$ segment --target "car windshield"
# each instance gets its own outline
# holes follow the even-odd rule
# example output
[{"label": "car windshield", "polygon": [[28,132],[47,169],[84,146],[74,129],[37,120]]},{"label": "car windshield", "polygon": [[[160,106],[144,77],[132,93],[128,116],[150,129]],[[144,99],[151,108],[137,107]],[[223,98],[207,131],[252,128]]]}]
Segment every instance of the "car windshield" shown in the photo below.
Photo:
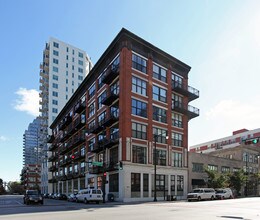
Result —
[{"label": "car windshield", "polygon": [[30,195],[38,195],[38,191],[28,191],[27,194]]},{"label": "car windshield", "polygon": [[194,193],[200,193],[202,191],[199,189],[195,189],[191,192]]},{"label": "car windshield", "polygon": [[224,193],[224,191],[222,190],[216,190],[216,193]]}]

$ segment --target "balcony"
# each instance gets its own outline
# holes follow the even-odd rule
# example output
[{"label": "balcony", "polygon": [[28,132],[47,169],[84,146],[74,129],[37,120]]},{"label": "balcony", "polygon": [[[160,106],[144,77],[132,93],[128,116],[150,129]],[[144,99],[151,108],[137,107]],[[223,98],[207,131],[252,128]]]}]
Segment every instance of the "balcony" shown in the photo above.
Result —
[{"label": "balcony", "polygon": [[86,123],[85,117],[81,117],[81,114],[74,122],[74,127],[78,129],[80,129],[87,124]]},{"label": "balcony", "polygon": [[104,126],[103,125],[104,121],[99,122],[96,126],[95,126],[89,129],[89,133],[97,134],[103,130],[104,130]]},{"label": "balcony", "polygon": [[74,112],[76,113],[80,113],[84,110],[86,109],[86,105],[85,101],[83,102],[79,101],[81,102],[79,102],[75,105]]},{"label": "balcony", "polygon": [[97,166],[93,166],[89,168],[89,173],[92,174],[99,174],[103,173],[104,169],[103,171],[103,167]]},{"label": "balcony", "polygon": [[104,122],[103,125],[105,127],[109,127],[120,119],[119,118],[118,112],[111,112],[110,116],[108,117],[107,118]]},{"label": "balcony", "polygon": [[54,139],[54,135],[49,135],[48,138],[47,143],[52,143],[53,142],[55,138]]},{"label": "balcony", "polygon": [[49,150],[48,148],[49,151],[53,151],[59,146],[57,144],[53,143],[49,146]]},{"label": "balcony", "polygon": [[58,157],[58,155],[53,155],[48,158],[48,162],[50,162],[55,161]]},{"label": "balcony", "polygon": [[50,167],[49,170],[51,172],[55,172],[57,169],[58,171],[58,167],[55,165],[54,165]]},{"label": "balcony", "polygon": [[103,141],[99,141],[99,142],[94,144],[93,147],[90,147],[90,152],[97,153],[102,152],[100,151],[104,150],[103,144],[104,142]]},{"label": "balcony", "polygon": [[58,181],[57,177],[53,177],[47,181],[50,183],[56,183]]},{"label": "balcony", "polygon": [[190,86],[188,86],[182,83],[176,82],[178,81],[173,81],[172,84],[172,90],[177,92],[183,95],[188,97],[189,101],[195,100],[195,99],[199,98],[199,90],[196,89]]},{"label": "balcony", "polygon": [[60,129],[63,130],[66,126],[72,122],[72,117],[68,115],[62,120],[62,121],[60,125]]},{"label": "balcony", "polygon": [[105,105],[109,106],[110,105],[116,100],[119,98],[119,94],[114,94],[112,91],[107,97],[102,100],[102,104]]},{"label": "balcony", "polygon": [[106,84],[110,84],[118,75],[119,77],[119,65],[115,66],[111,66],[113,65],[109,66],[103,79],[102,82]]},{"label": "balcony", "polygon": [[78,135],[74,137],[74,143],[73,141],[74,146],[76,146],[80,144],[85,142],[85,134],[82,132],[81,131],[79,135],[78,133]]},{"label": "balcony", "polygon": [[115,145],[119,143],[119,132],[117,132],[115,133],[110,135],[110,139],[106,139],[104,143],[104,147],[106,148],[110,148]]},{"label": "balcony", "polygon": [[69,180],[73,178],[73,173],[71,172],[67,174],[67,180]]},{"label": "balcony", "polygon": [[173,110],[177,112],[181,113],[188,116],[189,120],[198,116],[199,116],[199,109],[189,105],[188,106],[178,101],[175,101],[172,107],[172,111]]}]

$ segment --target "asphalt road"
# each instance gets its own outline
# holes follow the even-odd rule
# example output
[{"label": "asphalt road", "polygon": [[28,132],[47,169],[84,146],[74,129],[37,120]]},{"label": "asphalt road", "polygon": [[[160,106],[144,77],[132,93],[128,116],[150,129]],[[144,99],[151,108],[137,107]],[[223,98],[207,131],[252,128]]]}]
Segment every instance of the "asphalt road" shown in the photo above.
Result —
[{"label": "asphalt road", "polygon": [[116,202],[96,205],[97,204],[84,204],[72,203],[65,201],[50,200],[46,199],[44,205],[23,205],[21,196],[0,196],[0,220],[65,220],[95,220],[99,219],[110,220],[147,220],[159,219],[162,220],[190,220],[204,220],[219,219],[217,220],[231,219],[260,220],[260,198],[249,198],[213,201],[191,202],[182,201],[166,202],[129,203],[124,203],[124,204]]}]

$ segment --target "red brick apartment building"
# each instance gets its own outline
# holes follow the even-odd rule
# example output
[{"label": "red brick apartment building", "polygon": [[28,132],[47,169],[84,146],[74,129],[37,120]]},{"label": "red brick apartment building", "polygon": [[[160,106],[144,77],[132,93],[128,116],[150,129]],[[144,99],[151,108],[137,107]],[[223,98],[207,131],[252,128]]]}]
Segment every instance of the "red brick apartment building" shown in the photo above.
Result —
[{"label": "red brick apartment building", "polygon": [[33,164],[26,164],[22,170],[21,175],[21,184],[25,186],[23,187],[26,189],[40,189],[41,179],[41,165]]},{"label": "red brick apartment building", "polygon": [[105,190],[107,200],[112,192],[116,201],[150,201],[154,199],[163,200],[169,195],[173,195],[180,199],[185,197],[187,193],[188,175],[187,161],[188,141],[188,121],[193,118],[199,116],[199,109],[190,106],[189,102],[199,97],[199,91],[189,86],[188,81],[189,66],[125,29],[122,29],[106,50],[88,75],[57,117],[51,126],[53,134],[49,140],[50,145],[49,169],[52,174],[49,182],[52,187],[52,192],[70,193],[89,186],[93,186]]}]

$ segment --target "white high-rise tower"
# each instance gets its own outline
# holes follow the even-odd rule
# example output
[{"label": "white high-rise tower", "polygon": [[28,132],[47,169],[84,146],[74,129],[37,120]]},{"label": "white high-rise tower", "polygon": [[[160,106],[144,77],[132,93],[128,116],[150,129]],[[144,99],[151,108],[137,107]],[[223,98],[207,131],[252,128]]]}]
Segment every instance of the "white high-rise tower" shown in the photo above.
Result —
[{"label": "white high-rise tower", "polygon": [[43,52],[43,61],[40,65],[40,106],[41,124],[43,133],[39,137],[44,144],[43,149],[42,169],[41,184],[41,189],[42,193],[47,193],[52,191],[52,189],[48,189],[48,173],[47,142],[47,136],[51,134],[49,127],[58,114],[89,72],[93,65],[85,51],[84,51],[54,38],[50,38],[49,42],[47,43]]}]

